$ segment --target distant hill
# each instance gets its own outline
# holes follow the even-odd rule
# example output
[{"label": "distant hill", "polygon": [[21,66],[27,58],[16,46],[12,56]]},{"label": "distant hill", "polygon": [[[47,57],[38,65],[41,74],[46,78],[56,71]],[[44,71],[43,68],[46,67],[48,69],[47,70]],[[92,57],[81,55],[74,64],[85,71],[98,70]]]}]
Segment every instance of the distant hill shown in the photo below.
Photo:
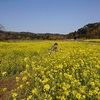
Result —
[{"label": "distant hill", "polygon": [[74,39],[79,38],[87,38],[85,39],[94,38],[100,38],[100,22],[96,22],[98,23],[90,23],[81,28],[74,32],[69,33],[67,36],[67,38],[71,39],[72,38],[76,38]]},{"label": "distant hill", "polygon": [[81,28],[74,32],[72,32],[68,34],[59,34],[45,33],[38,33],[24,32],[19,32],[5,31],[5,30],[4,26],[0,24],[0,41],[13,40],[32,40],[36,39],[49,40],[58,40],[73,39],[87,39],[100,38],[100,22],[96,22],[98,23],[90,23]]}]

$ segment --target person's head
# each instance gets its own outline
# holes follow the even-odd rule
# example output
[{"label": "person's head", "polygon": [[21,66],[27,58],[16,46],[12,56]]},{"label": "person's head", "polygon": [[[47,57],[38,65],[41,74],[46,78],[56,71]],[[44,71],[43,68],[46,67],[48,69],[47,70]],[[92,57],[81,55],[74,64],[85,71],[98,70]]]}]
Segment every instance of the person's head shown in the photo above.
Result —
[{"label": "person's head", "polygon": [[54,45],[58,45],[58,43],[54,43]]}]

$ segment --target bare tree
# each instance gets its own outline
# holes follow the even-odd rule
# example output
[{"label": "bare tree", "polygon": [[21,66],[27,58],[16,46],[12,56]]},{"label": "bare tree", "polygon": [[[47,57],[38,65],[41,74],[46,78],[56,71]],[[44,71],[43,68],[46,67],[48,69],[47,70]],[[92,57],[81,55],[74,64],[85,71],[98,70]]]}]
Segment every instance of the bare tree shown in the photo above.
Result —
[{"label": "bare tree", "polygon": [[0,24],[0,29],[1,31],[5,31],[5,27],[4,26]]}]

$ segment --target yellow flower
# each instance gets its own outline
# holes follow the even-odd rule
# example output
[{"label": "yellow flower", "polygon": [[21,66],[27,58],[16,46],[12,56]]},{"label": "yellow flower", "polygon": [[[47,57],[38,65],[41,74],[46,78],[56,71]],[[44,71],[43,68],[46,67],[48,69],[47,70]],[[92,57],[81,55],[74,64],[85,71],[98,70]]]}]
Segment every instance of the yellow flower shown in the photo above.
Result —
[{"label": "yellow flower", "polygon": [[35,64],[35,62],[32,61],[31,65],[32,65],[33,68]]},{"label": "yellow flower", "polygon": [[62,89],[65,90],[66,90],[70,88],[70,85],[65,83],[64,81],[62,84]]},{"label": "yellow flower", "polygon": [[63,67],[63,65],[61,64],[57,67],[60,69],[64,68]]},{"label": "yellow flower", "polygon": [[94,82],[90,82],[90,85],[94,87],[95,85],[95,83]]},{"label": "yellow flower", "polygon": [[30,83],[28,82],[26,82],[26,85],[30,86]]},{"label": "yellow flower", "polygon": [[6,76],[7,74],[6,70],[5,72],[2,72],[2,76]]},{"label": "yellow flower", "polygon": [[69,91],[68,90],[63,93],[67,96],[69,95]]},{"label": "yellow flower", "polygon": [[100,68],[100,66],[99,65],[95,65],[96,68]]},{"label": "yellow flower", "polygon": [[33,88],[35,89],[32,89],[32,93],[36,95],[38,92],[37,88]]},{"label": "yellow flower", "polygon": [[93,93],[90,89],[89,91],[89,95],[92,96],[93,94]]},{"label": "yellow flower", "polygon": [[84,99],[87,97],[84,95],[81,97]]},{"label": "yellow flower", "polygon": [[81,100],[81,94],[79,93],[77,93],[76,96],[77,99]]},{"label": "yellow flower", "polygon": [[60,100],[65,100],[67,99],[63,96],[61,96]]},{"label": "yellow flower", "polygon": [[23,87],[22,83],[19,87],[20,88],[22,89]]},{"label": "yellow flower", "polygon": [[64,73],[65,78],[70,79],[72,79],[72,75],[66,74],[68,73]]},{"label": "yellow flower", "polygon": [[44,73],[44,71],[41,71],[42,76]]},{"label": "yellow flower", "polygon": [[13,92],[12,95],[13,98],[15,98],[19,95],[17,93]]},{"label": "yellow flower", "polygon": [[7,91],[7,88],[3,88],[2,92],[3,90],[3,92]]},{"label": "yellow flower", "polygon": [[29,95],[26,100],[32,100],[32,95]]},{"label": "yellow flower", "polygon": [[74,96],[78,93],[77,92],[76,90],[73,90],[72,93]]},{"label": "yellow flower", "polygon": [[43,84],[47,83],[49,79],[47,78],[45,78],[42,82]]},{"label": "yellow flower", "polygon": [[49,74],[50,78],[53,79],[55,78],[51,75],[53,74]]},{"label": "yellow flower", "polygon": [[24,57],[24,61],[27,63],[29,60],[29,58],[27,56],[25,59]]},{"label": "yellow flower", "polygon": [[20,77],[16,77],[16,81],[17,83],[20,79]]},{"label": "yellow flower", "polygon": [[55,74],[57,71],[58,70],[54,70]]},{"label": "yellow flower", "polygon": [[81,93],[85,93],[86,86],[81,86],[79,89]]},{"label": "yellow flower", "polygon": [[21,79],[24,81],[28,80],[27,79],[27,77],[25,76]]},{"label": "yellow flower", "polygon": [[48,91],[50,88],[49,84],[45,84],[47,85],[44,85],[44,89]]},{"label": "yellow flower", "polygon": [[29,67],[28,63],[27,65],[26,63],[26,69],[30,68]]},{"label": "yellow flower", "polygon": [[98,94],[99,88],[97,87],[96,86],[93,92],[96,94]]}]

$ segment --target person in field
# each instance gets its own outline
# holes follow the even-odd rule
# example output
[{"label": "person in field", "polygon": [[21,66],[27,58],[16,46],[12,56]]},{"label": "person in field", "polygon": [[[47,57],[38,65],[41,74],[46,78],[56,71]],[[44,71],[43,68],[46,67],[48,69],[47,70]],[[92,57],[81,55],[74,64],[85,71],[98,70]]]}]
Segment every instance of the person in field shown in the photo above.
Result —
[{"label": "person in field", "polygon": [[51,47],[51,51],[56,51],[58,46],[58,43],[53,43],[55,44]]}]

